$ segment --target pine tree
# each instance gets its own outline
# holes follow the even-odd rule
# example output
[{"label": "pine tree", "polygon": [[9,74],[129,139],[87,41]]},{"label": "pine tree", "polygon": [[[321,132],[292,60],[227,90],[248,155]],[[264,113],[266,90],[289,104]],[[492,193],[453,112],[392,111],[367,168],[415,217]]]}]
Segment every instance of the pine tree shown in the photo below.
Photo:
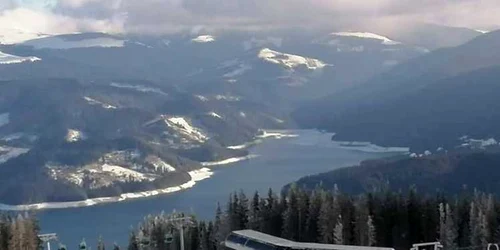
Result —
[{"label": "pine tree", "polygon": [[457,249],[457,237],[458,239],[457,231],[454,220],[452,211],[449,204],[446,204],[445,213],[446,213],[445,224],[446,229],[445,232],[445,240],[443,241],[442,242],[446,248],[447,249],[453,250]]},{"label": "pine tree", "polygon": [[282,236],[287,239],[294,240],[298,240],[299,222],[298,200],[296,186],[292,186],[288,193],[287,201],[287,205],[286,209],[283,214],[283,223]]},{"label": "pine tree", "polygon": [[240,190],[239,195],[239,202],[238,207],[239,205],[238,212],[239,212],[238,217],[239,222],[238,223],[238,229],[244,229],[246,228],[248,224],[249,210],[249,203],[248,199],[245,194],[242,190]]},{"label": "pine tree", "polygon": [[322,205],[320,210],[320,214],[318,223],[319,233],[319,241],[326,244],[334,242],[334,237],[333,239],[335,224],[339,214],[334,209],[334,199],[331,194],[325,194],[323,197]]},{"label": "pine tree", "polygon": [[343,216],[339,215],[337,222],[334,228],[333,238],[335,244],[341,245],[345,244],[344,241],[344,236],[343,231],[344,233],[344,227],[342,221],[342,217]]},{"label": "pine tree", "polygon": [[250,205],[248,224],[246,228],[255,230],[260,231],[260,215],[261,217],[260,210],[260,200],[259,193],[255,192]]},{"label": "pine tree", "polygon": [[137,238],[135,232],[132,231],[130,234],[129,239],[128,248],[126,249],[131,250],[139,250],[139,245],[137,241]]},{"label": "pine tree", "polygon": [[120,250],[120,248],[118,244],[116,243],[114,243],[113,250]]},{"label": "pine tree", "polygon": [[374,246],[377,244],[376,239],[376,229],[371,216],[369,216],[368,219],[367,223],[368,235],[368,246]]},{"label": "pine tree", "polygon": [[306,230],[307,234],[305,240],[306,241],[310,242],[314,242],[318,240],[318,234],[319,230],[318,226],[318,222],[322,205],[321,191],[317,190],[316,190],[314,191],[313,191],[310,199],[310,203],[308,209],[308,214],[306,224]]},{"label": "pine tree", "polygon": [[105,250],[105,246],[103,241],[102,236],[99,236],[97,246],[97,250]]}]

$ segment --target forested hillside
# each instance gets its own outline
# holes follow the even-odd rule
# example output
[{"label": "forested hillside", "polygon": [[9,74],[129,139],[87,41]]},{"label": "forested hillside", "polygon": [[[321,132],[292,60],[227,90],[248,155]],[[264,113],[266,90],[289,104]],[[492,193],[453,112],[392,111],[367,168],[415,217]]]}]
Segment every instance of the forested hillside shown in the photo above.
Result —
[{"label": "forested hillside", "polygon": [[500,174],[498,167],[500,163],[500,154],[491,152],[471,152],[467,153],[452,153],[415,158],[409,158],[397,160],[372,160],[363,162],[358,166],[340,169],[316,175],[305,177],[297,181],[296,186],[312,190],[319,186],[331,191],[336,185],[349,194],[359,194],[367,192],[375,192],[387,190],[407,190],[414,187],[423,193],[441,192],[447,194],[454,194],[464,191],[470,191],[476,189],[485,192],[496,194],[500,194],[500,185],[498,181]]}]

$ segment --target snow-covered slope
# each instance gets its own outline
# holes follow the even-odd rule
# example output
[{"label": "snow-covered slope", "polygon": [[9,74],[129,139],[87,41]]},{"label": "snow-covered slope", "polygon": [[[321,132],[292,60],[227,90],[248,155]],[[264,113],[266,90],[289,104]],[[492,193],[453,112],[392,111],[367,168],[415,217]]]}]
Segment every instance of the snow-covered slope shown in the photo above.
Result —
[{"label": "snow-covered slope", "polygon": [[0,64],[14,64],[26,62],[31,62],[40,61],[41,59],[37,57],[24,57],[8,54],[4,53],[0,51]]},{"label": "snow-covered slope", "polygon": [[31,46],[37,49],[66,49],[83,48],[100,47],[104,48],[123,47],[126,41],[121,39],[110,37],[103,36],[103,37],[86,38],[78,39],[71,39],[67,37],[57,36],[52,36],[54,37],[49,37],[32,40],[27,41],[22,44],[24,45]]},{"label": "snow-covered slope", "polygon": [[93,105],[98,105],[102,107],[102,108],[109,109],[117,109],[117,107],[103,102],[99,101],[87,96],[83,97],[88,103],[88,104]]},{"label": "snow-covered slope", "polygon": [[336,32],[330,34],[334,36],[345,37],[352,37],[366,39],[373,39],[380,40],[382,44],[389,45],[394,45],[401,44],[400,42],[394,41],[384,36],[373,33],[367,32]]},{"label": "snow-covered slope", "polygon": [[311,58],[290,54],[283,53],[272,50],[268,48],[265,48],[259,51],[258,57],[265,61],[275,64],[278,64],[290,69],[293,69],[300,66],[304,66],[311,70],[315,70],[324,68],[329,65],[317,59]]},{"label": "snow-covered slope", "polygon": [[209,35],[201,35],[197,37],[192,39],[191,41],[193,42],[202,43],[208,43],[213,42],[217,39],[213,36]]},{"label": "snow-covered slope", "polygon": [[203,133],[202,130],[191,125],[186,118],[182,117],[171,117],[166,119],[165,118],[165,123],[170,127],[172,128],[185,137],[185,139],[202,143],[208,140],[208,136]]},{"label": "snow-covered slope", "polygon": [[154,88],[141,85],[133,85],[125,83],[120,83],[114,82],[110,84],[110,86],[118,88],[130,89],[135,90],[140,92],[149,93],[154,93],[167,96],[168,94],[157,88]]},{"label": "snow-covered slope", "polygon": [[47,34],[43,34],[20,29],[10,28],[0,28],[0,44],[5,44],[3,45],[11,44],[15,44],[24,42],[30,40],[47,37],[50,36]]}]

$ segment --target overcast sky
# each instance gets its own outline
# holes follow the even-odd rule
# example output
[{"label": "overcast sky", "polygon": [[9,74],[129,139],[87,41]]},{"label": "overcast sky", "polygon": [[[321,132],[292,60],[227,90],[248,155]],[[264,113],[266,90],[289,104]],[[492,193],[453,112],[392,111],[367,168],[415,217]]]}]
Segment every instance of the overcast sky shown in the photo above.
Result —
[{"label": "overcast sky", "polygon": [[500,23],[500,0],[0,0],[0,28],[14,28],[46,33],[61,33],[85,31],[156,33],[169,33],[181,30],[196,30],[202,27],[208,30],[257,30],[292,27],[324,28],[345,27],[368,27],[375,24],[391,27],[401,26],[409,22],[423,22],[480,29],[491,29],[498,28]]}]

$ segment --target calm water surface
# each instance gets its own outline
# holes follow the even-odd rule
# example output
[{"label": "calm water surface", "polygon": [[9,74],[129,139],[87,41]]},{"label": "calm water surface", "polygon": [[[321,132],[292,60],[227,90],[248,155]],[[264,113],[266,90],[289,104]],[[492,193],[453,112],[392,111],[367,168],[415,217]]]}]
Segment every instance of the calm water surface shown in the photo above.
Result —
[{"label": "calm water surface", "polygon": [[106,204],[90,207],[42,211],[37,214],[44,233],[54,232],[58,234],[61,241],[71,248],[79,243],[82,238],[86,238],[88,244],[94,245],[98,236],[102,235],[108,245],[117,242],[122,246],[126,246],[128,235],[132,226],[136,226],[145,215],[152,213],[169,212],[173,210],[197,213],[198,218],[209,219],[213,217],[217,202],[225,204],[230,193],[240,189],[246,191],[249,197],[256,190],[263,194],[267,194],[267,189],[272,188],[277,192],[285,185],[302,177],[356,164],[365,159],[378,158],[396,154],[394,153],[370,153],[338,148],[330,142],[331,135],[314,131],[304,130],[295,132],[300,137],[280,139],[268,139],[250,149],[251,153],[260,156],[251,160],[221,167],[214,169],[214,174],[212,178],[200,182],[192,189],[172,194],[110,204]]}]

